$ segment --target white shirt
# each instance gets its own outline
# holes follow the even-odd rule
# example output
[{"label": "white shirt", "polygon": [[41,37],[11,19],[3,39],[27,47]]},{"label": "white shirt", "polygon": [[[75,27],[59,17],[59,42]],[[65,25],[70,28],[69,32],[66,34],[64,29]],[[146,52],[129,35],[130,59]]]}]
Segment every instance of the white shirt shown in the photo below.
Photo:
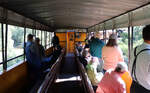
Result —
[{"label": "white shirt", "polygon": [[[141,52],[138,56],[136,62],[136,71],[135,69],[136,73],[136,77],[138,81],[140,84],[141,85],[145,88],[149,90],[150,90],[150,50],[148,50]],[[150,49],[150,44],[148,44],[144,42],[142,45],[138,46],[136,50],[136,54],[140,52],[141,50],[146,49]],[[134,60],[134,51],[133,51],[131,56],[131,60],[129,64],[129,70],[131,74],[132,72],[132,67]]]}]

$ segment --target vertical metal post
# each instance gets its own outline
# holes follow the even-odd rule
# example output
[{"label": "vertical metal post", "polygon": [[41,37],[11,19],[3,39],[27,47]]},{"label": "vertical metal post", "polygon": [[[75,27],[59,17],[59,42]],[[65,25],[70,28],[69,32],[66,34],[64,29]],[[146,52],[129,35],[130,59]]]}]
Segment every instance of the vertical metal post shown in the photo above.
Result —
[{"label": "vertical metal post", "polygon": [[5,29],[5,56],[4,69],[7,70],[7,43],[8,39],[7,41],[8,37],[7,39],[8,35],[8,24],[6,22]]},{"label": "vertical metal post", "polygon": [[103,40],[105,39],[104,36],[105,35],[104,32],[105,33],[103,29]]},{"label": "vertical metal post", "polygon": [[42,29],[41,31],[41,46],[42,44]]},{"label": "vertical metal post", "polygon": [[132,26],[131,29],[131,50],[133,50],[133,39],[134,33],[133,35],[134,26]]},{"label": "vertical metal post", "polygon": [[34,36],[34,29],[32,29],[32,33]]},{"label": "vertical metal post", "polygon": [[4,44],[4,26],[3,21],[1,25],[2,37],[2,55],[3,67],[3,72],[5,70],[4,67],[5,57]]},{"label": "vertical metal post", "polygon": [[128,30],[128,61],[130,64],[131,54],[131,33],[132,21],[132,12],[130,13],[128,13],[128,19],[129,23]]},{"label": "vertical metal post", "polygon": [[50,48],[52,45],[52,32],[50,32]]},{"label": "vertical metal post", "polygon": [[49,31],[49,43],[48,41],[49,47],[51,47],[51,43],[50,45],[51,39],[50,35],[51,33]]},{"label": "vertical metal post", "polygon": [[[4,56],[3,69],[5,72],[7,69],[7,40],[8,30],[7,17],[7,12],[8,12],[4,7],[3,10],[3,14],[2,12],[3,19],[3,23],[6,23],[5,28],[5,32],[4,34],[4,30],[2,31],[3,33],[3,38],[4,38],[6,39],[2,39],[6,41],[3,42],[4,46],[3,44],[4,49],[3,47],[4,51]],[[3,24],[2,28],[3,30],[4,29],[4,25]],[[4,36],[4,35],[5,33],[5,37]],[[4,42],[5,42],[5,43],[4,44]]]},{"label": "vertical metal post", "polygon": [[36,33],[36,29],[34,30],[35,32],[35,36],[37,37]]},{"label": "vertical metal post", "polygon": [[45,37],[44,35],[45,39],[45,50],[47,47],[47,31],[45,31]]},{"label": "vertical metal post", "polygon": [[24,62],[25,60],[25,53],[26,41],[26,27],[24,27]]},{"label": "vertical metal post", "polygon": [[128,58],[129,60],[128,61],[130,62],[130,58],[131,54],[130,56],[131,50],[131,41],[130,34],[131,36],[130,31],[130,25],[128,28]]}]

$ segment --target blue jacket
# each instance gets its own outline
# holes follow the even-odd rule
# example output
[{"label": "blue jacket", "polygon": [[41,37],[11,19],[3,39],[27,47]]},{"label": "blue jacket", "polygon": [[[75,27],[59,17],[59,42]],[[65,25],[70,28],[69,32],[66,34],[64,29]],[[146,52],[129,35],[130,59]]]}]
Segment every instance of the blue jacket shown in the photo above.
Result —
[{"label": "blue jacket", "polygon": [[42,66],[41,61],[39,57],[38,58],[35,52],[34,54],[34,51],[32,47],[34,43],[29,41],[26,43],[25,51],[26,55],[26,57],[27,61],[30,66],[34,69],[41,69]]},{"label": "blue jacket", "polygon": [[90,50],[91,55],[95,57],[101,58],[102,54],[102,49],[104,45],[105,45],[103,41],[97,38],[93,38],[89,44]]}]

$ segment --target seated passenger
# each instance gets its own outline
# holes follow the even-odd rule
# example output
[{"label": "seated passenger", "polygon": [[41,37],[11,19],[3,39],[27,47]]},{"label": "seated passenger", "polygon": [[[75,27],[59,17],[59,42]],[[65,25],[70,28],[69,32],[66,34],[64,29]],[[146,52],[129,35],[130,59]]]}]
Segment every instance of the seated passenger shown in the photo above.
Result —
[{"label": "seated passenger", "polygon": [[89,64],[85,67],[87,68],[87,73],[90,80],[93,86],[97,86],[98,84],[101,80],[103,76],[103,73],[101,72],[97,72],[97,66],[99,65],[99,61],[97,57],[93,57]]},{"label": "seated passenger", "polygon": [[107,44],[102,49],[102,58],[104,61],[104,72],[109,69],[115,69],[117,65],[118,62],[124,62],[123,55],[121,50],[117,43],[117,36],[115,34],[111,34],[109,37],[109,40]]},{"label": "seated passenger", "polygon": [[52,56],[52,62],[54,63],[57,59],[61,53],[61,49],[62,49],[60,45],[56,45],[55,47],[54,45],[54,50],[52,54],[53,58]]},{"label": "seated passenger", "polygon": [[101,81],[98,85],[98,87],[96,91],[96,93],[126,93],[126,85],[124,81],[121,77],[127,70],[127,66],[125,62],[120,62],[116,65],[118,66],[114,69],[116,70],[109,69],[105,74]]},{"label": "seated passenger", "polygon": [[91,61],[91,56],[89,52],[87,51],[89,50],[85,50],[82,52],[82,56],[78,58],[80,58],[80,60],[86,69],[86,65]]},{"label": "seated passenger", "polygon": [[130,90],[132,82],[132,78],[129,72],[127,71],[125,72],[121,75],[121,77],[124,81],[126,85],[126,93],[130,93]]},{"label": "seated passenger", "polygon": [[82,44],[83,43],[79,42],[77,43],[77,47],[76,47],[80,55],[81,55],[82,50],[83,50]]}]

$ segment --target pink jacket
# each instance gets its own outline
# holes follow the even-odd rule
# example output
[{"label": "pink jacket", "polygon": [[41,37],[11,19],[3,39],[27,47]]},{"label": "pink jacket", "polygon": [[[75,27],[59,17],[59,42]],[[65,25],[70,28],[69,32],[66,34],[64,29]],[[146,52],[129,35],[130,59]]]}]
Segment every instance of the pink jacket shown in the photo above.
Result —
[{"label": "pink jacket", "polygon": [[126,86],[124,82],[121,78],[119,73],[112,71],[108,72],[106,72],[100,83],[98,85],[98,89],[97,87],[96,93],[126,93],[126,89],[125,86]]},{"label": "pink jacket", "polygon": [[124,61],[121,49],[118,47],[110,47],[104,46],[102,49],[102,58],[104,61],[104,69],[106,70],[111,69],[115,69],[117,65],[118,62],[123,62]]}]

